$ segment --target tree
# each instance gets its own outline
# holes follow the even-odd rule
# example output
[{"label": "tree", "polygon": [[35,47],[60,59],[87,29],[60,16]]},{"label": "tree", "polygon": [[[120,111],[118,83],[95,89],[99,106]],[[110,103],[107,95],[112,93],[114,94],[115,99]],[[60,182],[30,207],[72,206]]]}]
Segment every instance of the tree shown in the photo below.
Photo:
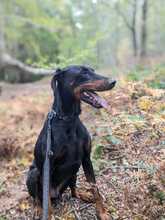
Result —
[{"label": "tree", "polygon": [[[72,0],[51,0],[47,1],[43,0],[13,0],[0,1],[0,74],[10,75],[14,72],[19,72],[24,75],[33,72],[37,75],[39,72],[43,74],[47,72],[35,71],[35,67],[41,67],[46,68],[51,66],[55,67],[58,65],[62,66],[75,63],[91,65],[98,68],[114,66],[120,63],[126,63],[125,59],[130,56],[130,50],[136,58],[138,56],[143,57],[147,55],[147,50],[156,53],[164,53],[164,39],[165,33],[163,28],[165,20],[164,17],[165,9],[163,0],[153,1],[155,0],[117,0],[113,1],[101,0],[86,0],[82,1]],[[148,19],[148,12],[150,12],[150,19]],[[150,29],[150,34],[147,33]]]},{"label": "tree", "polygon": [[141,27],[141,42],[140,55],[141,57],[145,57],[147,53],[147,22],[148,6],[148,0],[143,0],[142,8],[142,12]]},{"label": "tree", "polygon": [[14,72],[19,73],[16,75],[24,75],[28,74],[43,75],[52,74],[52,73],[54,70],[45,69],[41,68],[35,68],[25,64],[19,60],[18,60],[12,56],[8,53],[6,44],[5,35],[6,17],[4,11],[4,7],[3,3],[1,3],[0,10],[0,72],[1,76],[4,75],[0,78],[8,78],[10,74],[13,74]]},{"label": "tree", "polygon": [[116,3],[116,7],[115,7],[118,14],[122,17],[123,21],[124,22],[126,26],[129,30],[131,34],[133,49],[133,53],[135,57],[136,57],[138,53],[137,36],[136,28],[137,18],[137,0],[133,0],[131,1],[132,5],[131,3],[132,9],[132,13],[131,17],[124,14],[121,9],[119,3]]}]

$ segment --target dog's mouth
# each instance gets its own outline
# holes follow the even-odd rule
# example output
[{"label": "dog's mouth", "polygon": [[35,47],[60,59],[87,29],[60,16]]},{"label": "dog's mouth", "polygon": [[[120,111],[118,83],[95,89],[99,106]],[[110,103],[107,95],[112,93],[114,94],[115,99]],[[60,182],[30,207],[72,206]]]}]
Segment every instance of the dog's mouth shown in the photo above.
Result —
[{"label": "dog's mouth", "polygon": [[106,80],[98,80],[100,81],[91,82],[81,86],[80,99],[85,102],[91,105],[96,108],[104,108],[108,109],[108,104],[106,100],[98,95],[96,92],[97,91],[105,91],[110,90],[115,86],[116,82],[114,79],[114,81]]},{"label": "dog's mouth", "polygon": [[80,96],[81,100],[91,105],[96,108],[108,108],[108,104],[106,100],[98,95],[96,92],[90,91],[86,91],[82,92]]}]

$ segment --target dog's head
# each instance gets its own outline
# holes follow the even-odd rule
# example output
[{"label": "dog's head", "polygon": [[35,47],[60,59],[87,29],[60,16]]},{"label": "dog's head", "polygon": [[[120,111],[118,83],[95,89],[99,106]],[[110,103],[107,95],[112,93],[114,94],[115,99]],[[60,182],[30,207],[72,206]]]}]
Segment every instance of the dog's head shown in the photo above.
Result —
[{"label": "dog's head", "polygon": [[112,89],[115,85],[116,81],[100,75],[95,73],[95,71],[91,68],[90,67],[74,65],[75,66],[69,66],[65,68],[61,69],[57,69],[51,84],[54,91],[55,91],[56,86],[58,83],[62,85],[62,88],[68,92],[70,92],[75,99],[76,100],[81,101],[81,100],[91,105],[96,108],[107,107],[106,101],[97,94],[96,91],[104,91]]}]

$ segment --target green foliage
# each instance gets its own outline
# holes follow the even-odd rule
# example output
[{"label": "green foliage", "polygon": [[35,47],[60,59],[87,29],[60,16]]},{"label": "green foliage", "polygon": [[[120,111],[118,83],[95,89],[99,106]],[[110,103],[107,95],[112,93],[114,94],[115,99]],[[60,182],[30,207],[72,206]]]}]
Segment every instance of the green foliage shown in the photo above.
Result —
[{"label": "green foliage", "polygon": [[107,161],[99,158],[97,159],[92,158],[92,162],[95,172],[95,173],[99,173],[101,169],[102,170],[105,166],[106,168],[107,163],[108,165]]},{"label": "green foliage", "polygon": [[[11,54],[13,53],[15,57],[29,64],[33,64],[44,67],[48,66],[52,66],[54,67],[58,65],[64,66],[70,64],[77,63],[92,64],[96,67],[98,64],[96,54],[96,46],[98,39],[98,32],[91,32],[91,37],[87,36],[87,28],[89,32],[95,27],[94,22],[94,17],[89,18],[90,27],[84,18],[89,15],[85,13],[82,17],[76,17],[75,10],[79,10],[79,3],[73,6],[72,2],[62,1],[52,1],[54,0],[46,1],[41,0],[39,1],[35,0],[28,2],[24,0],[22,1],[13,1],[8,0],[0,4],[7,16],[3,18],[6,25],[5,26],[6,44]],[[81,28],[81,26],[85,25],[83,31],[78,25],[79,23]],[[88,4],[85,3],[84,7],[88,9]]]},{"label": "green foliage", "polygon": [[100,158],[102,152],[103,146],[98,144],[98,145],[95,146],[93,154],[93,158],[97,160],[98,159]]},{"label": "green foliage", "polygon": [[149,69],[145,69],[140,66],[140,69],[139,66],[133,70],[132,71],[128,73],[127,78],[128,81],[138,81],[143,80],[148,76],[150,75],[151,71]]},{"label": "green foliage", "polygon": [[[124,0],[114,1],[96,1],[86,0],[82,2],[73,0],[68,1],[66,0],[28,0],[14,0],[16,1],[7,0],[0,2],[0,6],[2,13],[1,18],[4,24],[4,32],[7,50],[11,54],[22,61],[37,66],[48,67],[64,66],[70,64],[87,64],[97,68],[107,67],[113,69],[113,66],[125,62],[125,57],[130,57],[132,48],[129,29],[122,18],[116,10],[116,3],[120,7],[124,16],[131,19],[132,13],[132,6],[131,1]],[[162,0],[159,0],[150,4],[150,18],[147,23],[148,29],[153,31],[147,36],[147,44],[148,51],[164,51],[164,40],[165,32],[163,28],[165,23],[165,19],[162,19],[164,15],[164,9]],[[128,80],[138,81],[145,78],[152,73],[143,67],[139,65],[127,75]],[[156,80],[149,83],[149,86],[156,88],[164,88],[164,82]],[[159,26],[155,23],[159,20]],[[157,8],[157,13],[154,12],[155,8]],[[128,18],[128,23],[132,22]],[[137,23],[141,20],[137,18]],[[140,24],[136,26],[140,28]]]},{"label": "green foliage", "polygon": [[157,80],[155,80],[153,81],[148,83],[149,86],[153,88],[161,89],[165,89],[165,82],[161,82]]},{"label": "green foliage", "polygon": [[128,81],[142,81],[144,82],[150,87],[158,89],[165,89],[165,67],[163,66],[159,66],[155,68],[151,69],[146,69],[141,66],[139,67],[127,74],[127,77],[126,77]]},{"label": "green foliage", "polygon": [[133,122],[144,121],[144,120],[143,116],[139,115],[128,115],[127,117],[129,118],[127,119]]},{"label": "green foliage", "polygon": [[6,192],[5,191],[5,187],[4,183],[0,183],[0,193]]},{"label": "green foliage", "polygon": [[0,216],[0,220],[7,220],[7,218],[3,216]]},{"label": "green foliage", "polygon": [[107,141],[115,145],[121,144],[121,140],[118,138],[112,135],[107,135],[106,138]]},{"label": "green foliage", "polygon": [[153,88],[161,89],[165,89],[165,66],[161,65],[163,66],[158,66],[158,67],[154,69],[153,74],[153,78],[152,76],[151,80],[149,80],[148,85]]},{"label": "green foliage", "polygon": [[165,192],[163,191],[156,191],[154,194],[155,197],[159,200],[160,204],[163,204],[165,201]]}]

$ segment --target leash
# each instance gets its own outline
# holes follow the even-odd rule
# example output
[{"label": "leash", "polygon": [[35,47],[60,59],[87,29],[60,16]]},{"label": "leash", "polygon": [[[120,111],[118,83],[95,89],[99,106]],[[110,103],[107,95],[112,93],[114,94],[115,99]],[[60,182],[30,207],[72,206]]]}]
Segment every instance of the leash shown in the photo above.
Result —
[{"label": "leash", "polygon": [[50,158],[53,154],[53,152],[51,150],[51,122],[54,116],[56,116],[56,112],[53,110],[51,110],[48,114],[48,118],[47,135],[47,139],[46,154],[43,169],[43,198],[42,202],[43,212],[42,220],[46,220],[48,219],[49,209],[49,201],[50,183]]},{"label": "leash", "polygon": [[53,109],[48,113],[47,119],[48,117],[47,133],[47,137],[46,152],[45,159],[43,167],[43,194],[42,205],[43,211],[42,220],[47,220],[48,218],[49,210],[49,206],[50,198],[49,200],[50,184],[50,159],[53,155],[53,153],[51,150],[51,122],[54,116],[61,120],[66,121],[67,121],[75,117],[75,115],[69,116],[62,116],[58,115]]}]

